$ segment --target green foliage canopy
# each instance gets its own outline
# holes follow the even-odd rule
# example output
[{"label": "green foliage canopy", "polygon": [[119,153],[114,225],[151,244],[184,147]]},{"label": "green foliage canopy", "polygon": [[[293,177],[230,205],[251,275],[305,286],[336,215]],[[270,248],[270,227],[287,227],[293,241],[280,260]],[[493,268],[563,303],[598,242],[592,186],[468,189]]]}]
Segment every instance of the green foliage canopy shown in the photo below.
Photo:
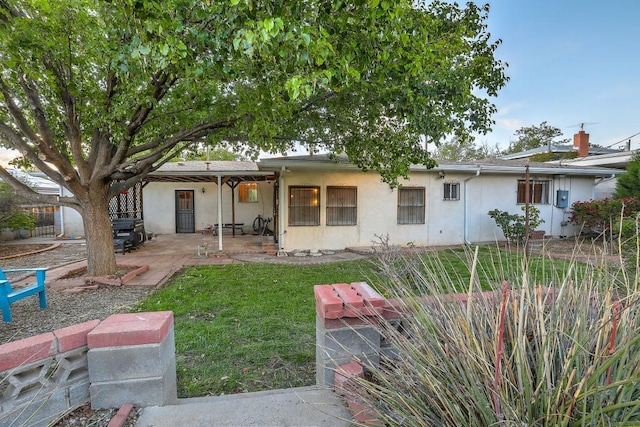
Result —
[{"label": "green foliage canopy", "polygon": [[[388,181],[407,172],[408,163],[431,163],[418,136],[425,134],[429,141],[439,141],[449,133],[466,139],[471,131],[487,131],[495,108],[474,89],[493,96],[506,81],[502,64],[492,56],[498,42],[490,42],[484,21],[488,8],[470,4],[465,8],[437,1],[418,8],[408,1],[327,1],[287,2],[267,1],[125,0],[104,2],[93,0],[20,0],[0,3],[1,92],[4,97],[0,117],[3,144],[17,149],[36,166],[67,185],[78,176],[82,180],[97,172],[101,179],[132,179],[153,170],[182,144],[213,134],[216,140],[232,140],[254,155],[261,149],[279,153],[291,147],[294,141],[309,141],[332,151],[346,151],[358,166],[379,170]],[[59,173],[43,162],[55,163]]]},{"label": "green foliage canopy", "polygon": [[569,142],[569,139],[554,140],[563,135],[562,131],[559,128],[548,125],[546,121],[544,121],[538,126],[534,125],[520,128],[515,132],[516,140],[511,142],[507,150],[505,150],[503,154],[510,154],[546,146],[550,144],[564,144]]},{"label": "green foliage canopy", "polygon": [[281,153],[300,143],[333,152],[346,152],[357,167],[379,171],[388,183],[408,174],[410,164],[434,165],[422,141],[437,142],[451,135],[463,140],[489,129],[495,108],[489,101],[506,82],[503,64],[493,56],[499,41],[491,41],[485,24],[489,7],[470,4],[464,7],[437,0],[421,6],[410,0],[325,0],[293,2],[270,0],[0,0],[0,144],[18,151],[23,158],[74,195],[57,198],[35,194],[0,167],[0,176],[22,193],[39,202],[69,205],[81,213],[89,246],[100,240],[100,247],[89,247],[89,269],[115,270],[115,259],[111,253],[106,201],[130,187],[196,142],[224,145],[251,158],[261,151]]},{"label": "green foliage canopy", "polygon": [[433,154],[433,158],[439,160],[463,161],[482,160],[480,159],[494,158],[500,155],[501,151],[497,144],[491,147],[488,143],[476,144],[472,141],[460,141],[456,139],[451,139],[451,140],[440,143],[437,147]]},{"label": "green foliage canopy", "polygon": [[628,164],[625,172],[617,177],[616,187],[614,195],[616,198],[635,197],[640,197],[640,154],[636,153]]}]

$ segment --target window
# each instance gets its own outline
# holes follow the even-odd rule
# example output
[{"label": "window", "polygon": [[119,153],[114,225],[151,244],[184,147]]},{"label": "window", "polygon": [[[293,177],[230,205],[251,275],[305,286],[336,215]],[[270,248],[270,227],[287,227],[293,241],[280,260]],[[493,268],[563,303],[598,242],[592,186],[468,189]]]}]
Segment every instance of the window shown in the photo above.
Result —
[{"label": "window", "polygon": [[[536,204],[549,204],[549,196],[550,180],[530,180],[529,193],[529,203]],[[518,180],[517,199],[517,203],[522,204],[526,202],[525,192],[526,182],[525,180]]]},{"label": "window", "polygon": [[289,226],[316,226],[320,225],[320,191],[319,187],[289,187]]},{"label": "window", "polygon": [[348,226],[357,224],[357,187],[335,187],[327,186],[326,219],[327,226]]},{"label": "window", "polygon": [[424,187],[414,187],[412,188],[400,188],[398,191],[398,203],[397,224],[425,224],[425,191]]},{"label": "window", "polygon": [[244,203],[253,203],[258,201],[258,184],[254,182],[249,183],[240,183],[238,187],[239,202]]},{"label": "window", "polygon": [[455,201],[460,199],[460,184],[458,183],[444,183],[444,193],[443,200],[448,201]]}]

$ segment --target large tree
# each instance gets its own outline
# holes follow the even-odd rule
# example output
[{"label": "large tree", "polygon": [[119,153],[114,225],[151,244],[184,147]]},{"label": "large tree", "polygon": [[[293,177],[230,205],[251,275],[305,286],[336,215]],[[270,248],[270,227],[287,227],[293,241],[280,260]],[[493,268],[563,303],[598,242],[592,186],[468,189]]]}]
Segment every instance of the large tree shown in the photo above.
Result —
[{"label": "large tree", "polygon": [[551,144],[565,144],[571,141],[568,139],[556,139],[563,136],[562,132],[559,128],[551,126],[544,120],[539,126],[533,125],[520,128],[515,133],[516,139],[510,142],[508,149],[504,151],[504,154],[514,153],[547,146]]},{"label": "large tree", "polygon": [[484,142],[478,145],[471,140],[463,141],[454,138],[450,140],[441,142],[433,152],[433,158],[439,160],[462,161],[469,161],[494,158],[500,155],[501,151],[497,143],[492,146],[487,142]]},{"label": "large tree", "polygon": [[193,142],[229,143],[249,156],[261,151],[282,152],[297,142],[347,154],[360,168],[378,170],[389,183],[408,172],[409,163],[433,165],[421,138],[435,143],[449,134],[466,141],[471,133],[488,131],[495,108],[488,99],[505,84],[504,65],[493,57],[498,41],[492,41],[486,29],[488,6],[478,7],[471,3],[464,7],[436,0],[420,7],[410,0],[305,1],[255,0],[0,0],[0,134],[2,144],[16,150],[28,161],[73,193],[73,197],[52,198],[34,193],[0,168],[0,175],[23,194],[35,200],[69,206],[82,213],[87,241],[89,274],[111,274],[116,268],[107,209],[110,198],[129,188]]}]

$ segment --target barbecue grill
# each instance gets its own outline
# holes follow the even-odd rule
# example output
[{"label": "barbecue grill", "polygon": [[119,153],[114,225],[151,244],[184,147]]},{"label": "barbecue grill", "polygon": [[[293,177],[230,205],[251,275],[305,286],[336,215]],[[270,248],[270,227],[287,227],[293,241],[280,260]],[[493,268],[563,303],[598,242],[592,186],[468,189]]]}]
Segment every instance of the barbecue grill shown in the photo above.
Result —
[{"label": "barbecue grill", "polygon": [[111,220],[113,236],[113,242],[114,246],[121,250],[124,255],[127,250],[135,249],[143,244],[147,239],[144,227],[144,223],[142,219],[134,218],[119,218]]}]

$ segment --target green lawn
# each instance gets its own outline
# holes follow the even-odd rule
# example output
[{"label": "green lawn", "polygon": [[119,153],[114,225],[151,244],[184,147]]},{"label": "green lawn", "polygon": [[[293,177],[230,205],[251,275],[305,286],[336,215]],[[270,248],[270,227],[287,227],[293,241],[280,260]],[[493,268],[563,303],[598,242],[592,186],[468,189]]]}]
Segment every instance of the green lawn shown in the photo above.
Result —
[{"label": "green lawn", "polygon": [[188,397],[308,385],[315,384],[314,362],[315,358],[315,304],[312,285],[362,280],[364,274],[372,268],[370,261],[362,261],[308,266],[287,266],[271,264],[241,264],[195,267],[183,270],[161,290],[137,307],[138,311],[172,310],[175,316],[178,392],[180,397]]},{"label": "green lawn", "polygon": [[[301,266],[250,263],[215,266],[192,267],[183,270],[162,288],[137,307],[137,311],[172,310],[175,316],[178,391],[180,398],[310,385],[315,384],[315,304],[313,292],[313,285],[359,281],[367,281],[383,292],[384,280],[372,259],[360,261]],[[424,265],[460,285],[460,290],[467,288],[469,281],[469,266],[474,254],[459,250],[426,255]],[[490,282],[497,283],[517,272],[522,256],[483,248],[480,252],[480,266],[491,265],[491,269],[478,268],[480,281],[484,287]],[[543,282],[553,269],[567,269],[567,263],[540,260],[534,258],[530,268]]]}]

